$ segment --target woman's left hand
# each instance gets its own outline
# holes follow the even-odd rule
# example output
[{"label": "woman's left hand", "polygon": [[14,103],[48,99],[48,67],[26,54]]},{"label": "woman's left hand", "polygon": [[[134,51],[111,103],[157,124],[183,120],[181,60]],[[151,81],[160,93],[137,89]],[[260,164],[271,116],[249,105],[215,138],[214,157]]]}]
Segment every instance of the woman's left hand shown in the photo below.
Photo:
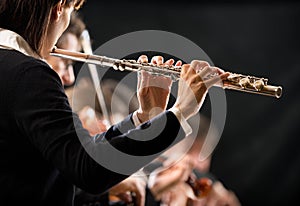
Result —
[{"label": "woman's left hand", "polygon": [[[138,92],[138,98],[140,106],[137,112],[138,117],[141,122],[144,122],[148,120],[157,115],[166,109],[172,85],[172,81],[170,77],[161,76],[157,75],[153,75],[145,71],[140,71],[138,74],[138,84],[137,88]],[[172,59],[170,59],[165,62],[162,56],[154,56],[151,60],[151,64],[162,66],[169,66],[173,65],[175,61]],[[146,55],[141,55],[137,62],[148,63],[148,59]],[[181,61],[177,61],[175,66],[181,66]]]}]

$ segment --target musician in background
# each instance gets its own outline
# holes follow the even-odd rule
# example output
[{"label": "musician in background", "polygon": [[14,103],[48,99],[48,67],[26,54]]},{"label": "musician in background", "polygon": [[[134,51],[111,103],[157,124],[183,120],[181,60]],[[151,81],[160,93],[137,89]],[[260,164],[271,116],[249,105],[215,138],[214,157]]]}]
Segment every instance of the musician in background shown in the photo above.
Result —
[{"label": "musician in background", "polygon": [[[144,206],[163,205],[185,205],[202,206],[206,205],[217,206],[227,205],[232,206],[240,206],[239,201],[234,192],[229,190],[209,172],[210,167],[211,155],[205,159],[200,161],[199,156],[201,149],[207,135],[210,122],[205,116],[201,115],[200,126],[194,118],[190,119],[189,123],[193,129],[193,133],[184,140],[167,151],[157,160],[152,161],[155,163],[161,159],[168,158],[168,165],[173,165],[170,167],[164,165],[165,168],[161,167],[151,173],[151,177],[148,185],[151,193],[145,197],[146,180],[148,183],[148,166],[146,166],[144,175],[140,173],[129,178],[117,186],[111,189],[110,204],[126,205],[132,201],[132,197],[128,190],[124,190],[124,184],[131,183],[140,198],[148,199]],[[96,98],[94,88],[90,80],[82,78],[75,87],[66,89],[66,93],[70,100],[76,98],[75,110],[78,112],[86,128],[93,134],[106,130],[105,123],[103,123],[103,114]],[[128,88],[124,85],[120,87],[122,91],[115,90],[118,82],[108,79],[103,82],[101,86],[108,112],[112,120],[118,121],[118,117],[125,115],[129,107],[129,112],[136,110],[138,105],[135,97],[130,101],[123,94],[131,93]],[[190,177],[194,175],[193,171],[195,168],[202,177],[214,178],[214,181],[209,192],[203,198],[196,197],[190,185],[185,181]],[[96,203],[100,201],[99,196],[80,193],[75,198],[79,202],[84,203],[84,196],[87,204]],[[117,103],[119,110],[112,112],[110,109],[112,105]],[[115,95],[119,101],[115,102],[111,102],[112,95]],[[191,145],[186,154],[182,153],[184,147],[188,148]],[[216,129],[212,126],[214,132],[210,133],[216,135]],[[125,105],[128,101],[131,105]],[[114,198],[115,194],[118,198]],[[171,158],[174,162],[170,161]],[[89,97],[94,96],[94,98]]]},{"label": "musician in background", "polygon": [[[57,41],[56,46],[59,48],[77,52],[82,50],[81,49],[81,43],[80,41],[81,35],[85,28],[86,27],[84,23],[81,19],[82,18],[78,17],[77,13],[72,13],[70,23],[68,27]],[[46,60],[57,73],[59,76],[64,86],[69,86],[73,84],[75,80],[75,78],[73,66],[73,61],[68,59],[59,58],[51,56],[47,56]]]},{"label": "musician in background", "polygon": [[[213,124],[206,116],[200,115],[200,125],[196,118],[190,118],[189,123],[193,129],[193,132],[185,139],[162,154],[162,159],[164,159],[161,166],[154,170],[150,175],[148,186],[151,192],[147,197],[150,197],[148,201],[153,205],[156,201],[156,205],[166,205],[171,206],[176,205],[185,206],[222,206],[226,205],[231,206],[240,206],[240,203],[235,193],[225,188],[224,185],[211,174],[209,173],[210,167],[211,155],[205,158],[200,160],[200,154],[208,133],[208,129],[211,129],[210,135],[214,135],[218,135],[216,128],[211,124]],[[202,186],[202,191],[199,193],[199,187],[197,192],[193,191],[197,187],[194,181],[202,179],[203,184],[208,184]],[[208,140],[205,147],[210,147]],[[156,164],[158,160],[154,160],[152,164]],[[189,183],[187,182],[193,183],[193,188]],[[213,138],[212,136],[208,138]],[[153,195],[153,200],[151,197]]]},{"label": "musician in background", "polygon": [[[138,107],[138,101],[135,95],[130,101],[128,94],[131,90],[124,85],[119,87],[118,91],[115,89],[118,84],[115,80],[107,79],[101,82],[101,88],[105,102],[106,107],[102,108],[100,107],[93,84],[90,78],[85,77],[80,79],[74,86],[66,89],[66,93],[70,102],[76,98],[76,103],[72,104],[73,109],[79,116],[85,128],[89,131],[91,135],[106,131],[110,127],[103,115],[102,109],[105,109],[109,116],[110,122],[114,124],[120,121],[128,115],[126,113],[135,111]],[[125,205],[129,203],[134,203],[135,205],[144,206],[146,181],[144,177],[133,175],[135,176],[131,176],[112,188],[104,195],[96,195],[90,194],[78,189],[76,192],[75,201],[75,206],[92,205]],[[111,108],[112,104],[117,104],[117,110],[112,113]],[[114,103],[111,99],[114,94]]]}]

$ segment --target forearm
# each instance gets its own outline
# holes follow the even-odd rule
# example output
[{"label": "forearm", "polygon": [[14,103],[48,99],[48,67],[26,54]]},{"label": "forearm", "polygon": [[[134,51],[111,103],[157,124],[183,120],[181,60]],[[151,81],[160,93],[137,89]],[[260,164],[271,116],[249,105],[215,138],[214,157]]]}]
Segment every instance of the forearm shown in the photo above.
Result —
[{"label": "forearm", "polygon": [[[79,161],[86,159],[86,162],[82,161],[78,168],[73,169],[80,172],[85,167],[85,171],[74,178],[79,179],[81,185],[87,184],[87,188],[92,187],[92,191],[104,191],[138,170],[150,162],[155,158],[160,155],[163,150],[181,140],[185,136],[176,117],[171,112],[167,112],[159,116],[135,129],[133,129],[121,135],[113,137],[112,136],[110,131],[116,132],[118,126],[114,126],[104,134],[102,140],[85,142],[85,148],[89,156],[86,156],[86,152],[84,152],[83,157],[78,157]],[[110,136],[111,138],[107,140],[105,136]],[[90,160],[89,155],[94,159]],[[80,152],[76,154],[80,156]]]},{"label": "forearm", "polygon": [[106,133],[100,134],[92,138],[89,134],[87,130],[83,129],[81,122],[76,114],[72,112],[67,99],[58,78],[53,71],[48,68],[38,68],[32,68],[25,73],[20,80],[16,89],[16,98],[14,101],[13,109],[15,113],[15,118],[20,131],[37,150],[42,154],[42,158],[44,158],[60,171],[67,178],[73,183],[90,192],[102,192],[129,176],[158,156],[163,150],[181,140],[185,135],[181,128],[178,120],[172,112],[165,112],[160,115],[136,128],[132,123],[129,117],[125,120],[109,129]]}]

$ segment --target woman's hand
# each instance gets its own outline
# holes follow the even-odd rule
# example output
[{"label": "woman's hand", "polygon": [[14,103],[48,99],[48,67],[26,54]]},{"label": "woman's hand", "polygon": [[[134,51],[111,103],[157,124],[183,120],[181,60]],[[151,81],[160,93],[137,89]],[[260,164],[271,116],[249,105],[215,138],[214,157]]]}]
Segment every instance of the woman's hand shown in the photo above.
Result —
[{"label": "woman's hand", "polygon": [[180,111],[184,118],[187,119],[197,113],[202,105],[207,93],[208,89],[214,85],[219,83],[226,79],[229,75],[229,73],[226,73],[219,68],[210,66],[207,62],[203,61],[194,60],[190,64],[186,64],[182,66],[181,73],[178,90],[178,96],[175,103],[173,107]]},{"label": "woman's hand", "polygon": [[[144,71],[140,71],[138,74],[138,84],[137,88],[138,92],[138,98],[140,106],[137,112],[138,117],[141,122],[144,122],[148,120],[157,115],[166,109],[172,85],[172,81],[170,77],[154,75]],[[175,61],[172,59],[167,60],[164,64],[164,60],[162,56],[156,56],[151,59],[151,64],[162,66],[169,66],[173,65]],[[137,61],[143,63],[148,63],[148,59],[146,55],[141,55]],[[175,66],[181,66],[181,61],[177,61]]]}]

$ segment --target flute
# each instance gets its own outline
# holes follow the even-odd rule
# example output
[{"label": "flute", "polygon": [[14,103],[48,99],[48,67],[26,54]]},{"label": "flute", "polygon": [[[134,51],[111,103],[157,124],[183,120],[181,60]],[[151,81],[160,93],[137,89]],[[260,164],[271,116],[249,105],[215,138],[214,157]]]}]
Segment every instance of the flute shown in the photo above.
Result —
[{"label": "flute", "polygon": [[[116,70],[125,71],[123,70],[136,72],[142,70],[146,71],[152,74],[167,76],[171,78],[174,82],[180,78],[181,66],[162,66],[154,65],[150,63],[141,63],[134,60],[118,59],[107,57],[105,56],[93,55],[77,52],[68,51],[68,50],[59,49],[55,47],[50,54],[50,55],[77,61],[103,66],[111,67]],[[268,85],[268,79],[253,76],[234,73],[230,73],[230,75],[223,82],[222,88],[244,92],[257,94],[275,97],[280,98],[282,94],[282,87],[280,86]]]}]

